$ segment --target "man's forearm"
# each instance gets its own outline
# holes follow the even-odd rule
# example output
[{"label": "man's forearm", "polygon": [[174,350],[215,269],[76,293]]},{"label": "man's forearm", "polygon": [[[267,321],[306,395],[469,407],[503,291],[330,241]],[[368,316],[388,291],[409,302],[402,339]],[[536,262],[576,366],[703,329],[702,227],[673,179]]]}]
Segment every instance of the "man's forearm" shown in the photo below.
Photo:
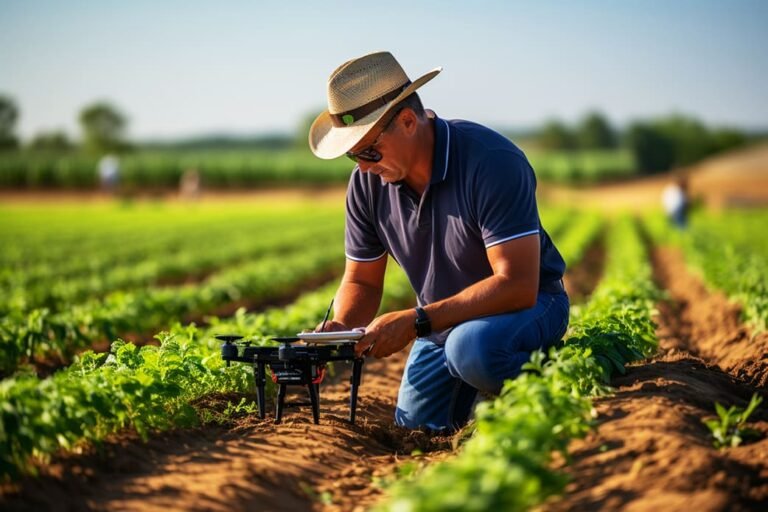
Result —
[{"label": "man's forearm", "polygon": [[374,318],[380,305],[382,294],[382,289],[378,288],[362,283],[351,281],[342,281],[334,300],[334,320],[343,324],[349,328],[364,327],[368,325]]},{"label": "man's forearm", "polygon": [[536,303],[538,283],[538,276],[532,277],[529,282],[515,281],[505,275],[494,275],[480,281],[451,297],[428,305],[424,308],[430,318],[432,329],[437,332],[474,318],[505,313],[531,307]]}]

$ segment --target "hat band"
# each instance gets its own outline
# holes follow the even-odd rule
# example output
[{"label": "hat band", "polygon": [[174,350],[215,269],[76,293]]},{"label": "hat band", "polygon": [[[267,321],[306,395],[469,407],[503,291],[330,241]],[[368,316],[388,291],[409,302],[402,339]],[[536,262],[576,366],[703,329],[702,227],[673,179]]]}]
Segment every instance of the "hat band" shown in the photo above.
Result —
[{"label": "hat band", "polygon": [[329,114],[333,125],[338,128],[342,128],[351,125],[356,121],[363,118],[381,107],[386,105],[399,96],[404,89],[411,85],[411,81],[409,79],[403,86],[383,96],[352,110],[338,114]]}]

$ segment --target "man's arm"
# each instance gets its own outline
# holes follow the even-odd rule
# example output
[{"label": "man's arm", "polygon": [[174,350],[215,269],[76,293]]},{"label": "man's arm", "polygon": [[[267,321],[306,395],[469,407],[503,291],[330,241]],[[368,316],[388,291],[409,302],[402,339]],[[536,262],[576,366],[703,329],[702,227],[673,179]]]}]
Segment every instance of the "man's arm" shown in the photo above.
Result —
[{"label": "man's arm", "polygon": [[347,259],[343,278],[334,300],[334,318],[326,324],[325,331],[347,330],[351,328],[367,326],[374,318],[379,308],[383,291],[383,285],[387,262],[386,255],[376,260],[369,262],[360,262]]},{"label": "man's arm", "polygon": [[[539,235],[535,234],[506,242],[487,249],[487,255],[493,271],[493,275],[472,285],[455,295],[423,307],[430,319],[433,330],[440,331],[474,318],[504,313],[531,307],[535,305],[538,294],[539,278],[540,242]],[[377,318],[367,327],[366,335],[358,346],[362,350],[373,344],[371,352],[375,357],[386,357],[404,348],[415,336],[415,311],[411,309],[388,313]]]}]

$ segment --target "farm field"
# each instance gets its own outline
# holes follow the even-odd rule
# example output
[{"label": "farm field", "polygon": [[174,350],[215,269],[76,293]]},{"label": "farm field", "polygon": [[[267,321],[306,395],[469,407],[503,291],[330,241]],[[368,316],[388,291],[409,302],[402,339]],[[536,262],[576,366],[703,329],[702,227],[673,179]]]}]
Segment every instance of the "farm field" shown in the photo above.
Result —
[{"label": "farm field", "polygon": [[[541,219],[569,265],[565,283],[572,301],[571,322],[562,346],[547,354],[535,353],[526,372],[477,406],[473,426],[456,436],[438,436],[396,428],[391,421],[406,354],[365,362],[356,425],[348,424],[349,367],[338,363],[321,388],[321,425],[313,425],[308,409],[288,409],[282,425],[273,424],[272,409],[262,421],[255,412],[252,371],[244,365],[224,366],[214,334],[236,332],[263,346],[271,335],[292,335],[321,321],[343,269],[343,202],[335,198],[312,203],[290,195],[277,200],[260,197],[198,202],[3,203],[0,207],[0,502],[2,510],[364,510],[371,507],[392,510],[647,510],[655,509],[764,510],[768,502],[768,414],[765,402],[758,404],[734,438],[739,411],[765,396],[768,383],[768,244],[754,236],[768,220],[768,210],[696,212],[687,231],[678,233],[657,213],[629,214],[543,205]],[[413,290],[394,262],[390,261],[382,310],[410,307]]]},{"label": "farm field", "polygon": [[[146,149],[126,154],[120,158],[120,187],[125,194],[150,189],[176,189],[184,172],[193,169],[198,172],[205,188],[216,189],[239,189],[243,188],[302,184],[306,186],[346,184],[351,167],[345,158],[328,161],[319,160],[306,150],[294,149],[270,150],[156,150]],[[77,190],[98,188],[97,158],[75,152],[30,153],[22,151],[5,155],[0,161],[0,190]],[[633,177],[637,171],[633,155],[627,150],[609,150],[550,151],[534,150],[528,153],[540,179],[564,183],[589,183]]]}]

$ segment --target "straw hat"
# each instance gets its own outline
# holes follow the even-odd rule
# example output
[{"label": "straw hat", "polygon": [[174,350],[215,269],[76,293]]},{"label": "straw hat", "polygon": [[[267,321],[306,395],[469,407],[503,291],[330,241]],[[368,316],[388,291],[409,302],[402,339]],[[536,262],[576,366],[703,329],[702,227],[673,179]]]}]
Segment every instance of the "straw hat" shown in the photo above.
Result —
[{"label": "straw hat", "polygon": [[412,82],[390,52],[377,52],[353,59],[341,65],[330,76],[327,89],[328,109],[319,115],[312,124],[309,133],[309,146],[315,155],[323,159],[331,159],[341,156],[359,143],[394,106],[438,74],[443,69],[439,67],[432,70]]}]

